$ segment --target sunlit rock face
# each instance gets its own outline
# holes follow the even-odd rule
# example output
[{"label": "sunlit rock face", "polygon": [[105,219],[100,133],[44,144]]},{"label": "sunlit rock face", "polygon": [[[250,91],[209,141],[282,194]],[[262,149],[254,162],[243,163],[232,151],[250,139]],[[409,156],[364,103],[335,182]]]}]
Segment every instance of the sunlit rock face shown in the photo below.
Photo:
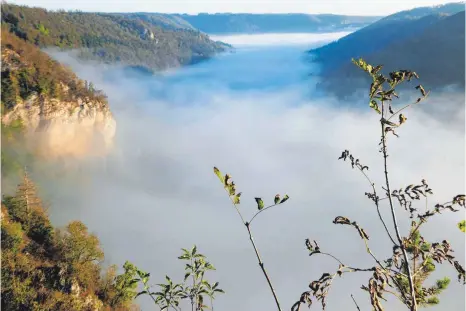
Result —
[{"label": "sunlit rock face", "polygon": [[116,123],[107,103],[103,102],[86,100],[80,98],[75,101],[62,101],[41,96],[34,95],[19,103],[13,109],[2,116],[2,122],[7,125],[18,120],[22,123],[25,130],[26,143],[40,155],[51,157],[71,156],[104,155],[111,149],[116,130]]}]

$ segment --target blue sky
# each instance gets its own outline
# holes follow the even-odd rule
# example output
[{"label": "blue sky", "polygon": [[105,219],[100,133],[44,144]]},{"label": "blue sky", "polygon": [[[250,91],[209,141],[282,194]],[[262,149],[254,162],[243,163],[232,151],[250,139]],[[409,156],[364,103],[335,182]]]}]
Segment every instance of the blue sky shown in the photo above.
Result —
[{"label": "blue sky", "polygon": [[78,9],[84,11],[121,12],[142,12],[185,13],[195,14],[201,12],[211,13],[220,12],[231,12],[235,13],[240,12],[263,13],[292,13],[296,12],[316,14],[321,13],[347,14],[350,15],[385,15],[399,11],[421,6],[428,6],[442,4],[455,1],[429,0],[412,0],[408,1],[402,0],[293,0],[230,0],[226,1],[218,0],[134,0],[130,1],[118,0],[84,0],[76,1],[48,0],[20,0],[10,2],[24,5],[44,7],[48,9]]}]

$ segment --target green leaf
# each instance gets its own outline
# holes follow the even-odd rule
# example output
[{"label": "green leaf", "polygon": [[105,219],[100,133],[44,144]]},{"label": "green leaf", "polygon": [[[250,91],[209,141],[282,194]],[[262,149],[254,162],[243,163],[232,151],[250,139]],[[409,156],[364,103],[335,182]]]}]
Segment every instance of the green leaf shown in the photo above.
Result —
[{"label": "green leaf", "polygon": [[187,272],[184,277],[185,282],[187,279],[191,274],[191,272]]},{"label": "green leaf", "polygon": [[427,94],[425,90],[422,85],[419,85],[414,88],[419,89],[423,97],[426,97]]},{"label": "green leaf", "polygon": [[466,232],[466,221],[464,220],[463,220],[457,224],[458,228],[463,232]]},{"label": "green leaf", "polygon": [[240,204],[240,200],[241,192],[237,194],[233,197],[233,203],[236,204]]},{"label": "green leaf", "polygon": [[402,114],[400,114],[399,117],[399,123],[400,125],[406,122],[407,118]]},{"label": "green leaf", "polygon": [[278,204],[280,201],[280,196],[281,195],[277,194],[274,199],[274,204]]},{"label": "green leaf", "polygon": [[369,106],[373,109],[379,114],[381,114],[380,108],[379,107],[376,101],[375,100],[371,100]]},{"label": "green leaf", "polygon": [[214,292],[225,293],[222,289],[215,289]]},{"label": "green leaf", "polygon": [[135,299],[141,295],[149,293],[146,291],[142,291],[138,293],[137,293],[135,297],[133,298]]},{"label": "green leaf", "polygon": [[225,180],[224,177],[220,171],[217,167],[214,167],[214,172],[218,177],[222,184],[224,184]]},{"label": "green leaf", "polygon": [[255,198],[255,200],[257,204],[258,210],[262,210],[264,207],[264,203],[262,199],[260,198]]},{"label": "green leaf", "polygon": [[197,251],[197,247],[198,246],[194,245],[191,252],[191,253],[193,257],[196,253]]},{"label": "green leaf", "polygon": [[236,193],[236,186],[233,181],[231,184],[224,185],[227,189],[230,196],[234,196]]},{"label": "green leaf", "polygon": [[360,58],[357,60],[356,61],[353,57],[352,61],[353,63],[354,64],[363,70],[369,73],[371,72],[368,69],[368,64],[361,58]]},{"label": "green leaf", "polygon": [[383,65],[379,65],[374,68],[373,69],[371,72],[374,74],[377,74],[383,67]]},{"label": "green leaf", "polygon": [[280,202],[280,204],[284,203],[285,202],[289,199],[289,196],[286,194],[282,199]]}]

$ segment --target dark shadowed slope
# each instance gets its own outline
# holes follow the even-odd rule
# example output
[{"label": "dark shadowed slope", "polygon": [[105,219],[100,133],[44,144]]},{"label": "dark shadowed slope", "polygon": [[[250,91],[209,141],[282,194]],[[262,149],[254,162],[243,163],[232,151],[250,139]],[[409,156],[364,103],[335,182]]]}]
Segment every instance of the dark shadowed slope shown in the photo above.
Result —
[{"label": "dark shadowed slope", "polygon": [[378,63],[384,63],[389,68],[416,68],[422,79],[423,84],[428,88],[432,88],[437,85],[448,85],[457,84],[464,87],[465,73],[465,11],[463,11],[440,21],[427,29],[420,35],[406,40],[402,42],[393,44],[383,50],[373,54],[369,58]]},{"label": "dark shadowed slope", "polygon": [[41,47],[80,48],[82,57],[100,60],[111,63],[119,62],[127,65],[144,66],[153,69],[161,69],[188,64],[208,58],[217,53],[225,50],[226,45],[210,40],[208,36],[192,29],[177,29],[167,26],[170,21],[153,18],[149,21],[136,14],[132,15],[71,12],[60,11],[54,12],[39,8],[32,8],[7,4],[2,4],[2,23],[7,24],[11,32],[24,39]]},{"label": "dark shadowed slope", "polygon": [[337,41],[316,49],[310,51],[323,66],[324,70],[337,68],[346,63],[353,57],[366,56],[372,53],[382,50],[395,42],[399,42],[414,36],[418,35],[439,21],[451,15],[464,11],[465,7],[463,3],[453,3],[440,6],[419,8],[394,14],[384,18]]},{"label": "dark shadowed slope", "polygon": [[[442,11],[434,14],[408,21],[406,19],[406,13],[395,15],[395,21],[389,22],[389,18],[384,22],[387,26],[376,23],[325,47],[313,51],[323,67],[321,74],[322,79],[321,88],[343,97],[350,96],[356,85],[367,83],[366,77],[351,64],[351,58],[363,57],[371,64],[384,64],[387,71],[402,69],[414,69],[421,77],[421,83],[430,89],[434,87],[439,88],[452,85],[464,87],[465,71],[465,30],[464,5],[461,5],[463,11],[450,16],[446,9],[458,8],[456,4],[439,7]],[[391,37],[381,40],[387,33],[391,33]],[[397,21],[401,17],[401,21]],[[359,84],[357,80],[361,80]]]},{"label": "dark shadowed slope", "polygon": [[349,16],[326,14],[318,14],[314,15],[306,14],[236,14],[228,13],[206,14],[191,15],[185,14],[175,15],[190,23],[194,27],[204,32],[211,34],[246,33],[276,33],[299,32],[326,32],[337,31],[349,28],[358,28],[363,27],[371,23],[381,17],[363,16]]}]

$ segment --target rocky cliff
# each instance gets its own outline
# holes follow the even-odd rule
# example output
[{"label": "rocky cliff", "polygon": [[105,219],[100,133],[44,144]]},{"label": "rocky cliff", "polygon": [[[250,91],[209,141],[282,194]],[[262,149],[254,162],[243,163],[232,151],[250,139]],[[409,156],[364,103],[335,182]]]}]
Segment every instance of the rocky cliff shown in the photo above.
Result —
[{"label": "rocky cliff", "polygon": [[2,123],[6,126],[20,127],[25,135],[27,147],[32,147],[34,151],[47,156],[63,156],[102,155],[108,152],[111,148],[116,129],[116,124],[104,94],[94,88],[93,84],[79,79],[69,70],[32,45],[7,32],[2,32],[2,49],[1,53],[2,65]]},{"label": "rocky cliff", "polygon": [[34,94],[26,100],[18,102],[13,109],[2,115],[2,122],[7,126],[19,121],[25,130],[25,137],[29,146],[42,155],[53,156],[105,155],[111,148],[116,129],[116,123],[106,103],[78,98],[76,101],[62,101]]}]

